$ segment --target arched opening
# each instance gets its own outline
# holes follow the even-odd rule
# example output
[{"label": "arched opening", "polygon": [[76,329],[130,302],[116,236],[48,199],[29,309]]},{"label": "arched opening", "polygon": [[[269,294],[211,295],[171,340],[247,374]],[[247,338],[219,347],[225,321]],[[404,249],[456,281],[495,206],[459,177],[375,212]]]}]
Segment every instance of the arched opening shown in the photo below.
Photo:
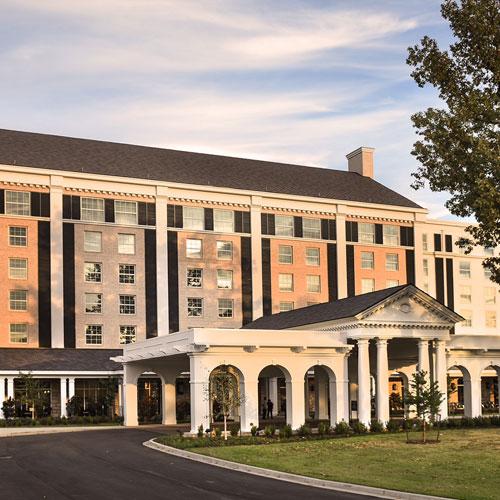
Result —
[{"label": "arched opening", "polygon": [[409,385],[408,376],[404,373],[396,371],[390,374],[388,382],[389,386],[389,414],[391,419],[401,419],[407,417],[407,408],[405,402],[405,395]]},{"label": "arched opening", "polygon": [[304,377],[305,403],[305,419],[315,427],[319,421],[336,421],[336,412],[335,375],[330,368],[320,365],[314,365],[307,370]]},{"label": "arched opening", "polygon": [[[207,397],[209,400],[210,424],[214,424],[223,422],[225,417],[228,422],[240,422],[244,412],[245,382],[243,374],[238,368],[232,365],[219,365],[212,370],[210,374],[208,392]],[[226,392],[221,400],[220,396],[225,388]],[[225,384],[225,387],[216,387],[216,384]],[[223,381],[227,377],[227,382]]]},{"label": "arched opening", "polygon": [[483,416],[497,415],[500,413],[499,404],[499,392],[500,370],[499,366],[490,365],[483,369],[481,373],[481,412]]},{"label": "arched opening", "polygon": [[261,370],[258,377],[259,424],[261,427],[269,423],[278,424],[290,423],[287,417],[291,417],[291,377],[288,371],[284,368],[278,365],[268,365]]},{"label": "arched opening", "polygon": [[454,365],[448,369],[448,412],[449,418],[453,418],[472,415],[471,377],[469,371],[464,367],[460,365]]}]

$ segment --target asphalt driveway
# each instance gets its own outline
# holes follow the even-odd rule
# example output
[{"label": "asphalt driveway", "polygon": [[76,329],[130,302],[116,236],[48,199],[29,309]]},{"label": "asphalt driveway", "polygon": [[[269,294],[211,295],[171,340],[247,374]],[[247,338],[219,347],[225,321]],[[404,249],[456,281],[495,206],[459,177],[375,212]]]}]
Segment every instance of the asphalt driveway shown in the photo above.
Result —
[{"label": "asphalt driveway", "polygon": [[369,497],[334,492],[236,472],[163,454],[142,446],[142,442],[155,436],[156,432],[149,429],[117,429],[61,434],[0,438],[0,498],[12,500],[46,499],[50,500],[69,499],[146,500],[163,499],[274,499],[330,499],[361,500]]}]

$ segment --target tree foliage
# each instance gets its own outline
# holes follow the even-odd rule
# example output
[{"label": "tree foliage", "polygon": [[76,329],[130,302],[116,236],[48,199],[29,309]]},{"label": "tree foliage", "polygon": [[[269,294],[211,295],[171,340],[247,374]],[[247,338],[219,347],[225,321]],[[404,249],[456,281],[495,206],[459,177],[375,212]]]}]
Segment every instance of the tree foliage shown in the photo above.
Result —
[{"label": "tree foliage", "polygon": [[[412,153],[421,164],[414,174],[415,180],[413,187],[417,189],[428,183],[432,191],[448,191],[451,195],[446,205],[452,214],[463,217],[474,216],[478,224],[467,228],[469,237],[461,239],[458,243],[469,253],[473,246],[494,247],[500,245],[500,156],[499,133],[500,33],[500,2],[496,0],[465,0],[459,1],[445,0],[441,5],[441,14],[449,23],[454,39],[448,50],[441,50],[436,40],[427,36],[421,39],[420,44],[409,48],[407,64],[414,68],[411,75],[420,88],[428,84],[436,88],[445,105],[443,109],[429,108],[412,116],[412,121],[420,138],[414,145]],[[483,265],[491,271],[493,281],[500,284],[500,256],[493,256],[485,260]]]}]

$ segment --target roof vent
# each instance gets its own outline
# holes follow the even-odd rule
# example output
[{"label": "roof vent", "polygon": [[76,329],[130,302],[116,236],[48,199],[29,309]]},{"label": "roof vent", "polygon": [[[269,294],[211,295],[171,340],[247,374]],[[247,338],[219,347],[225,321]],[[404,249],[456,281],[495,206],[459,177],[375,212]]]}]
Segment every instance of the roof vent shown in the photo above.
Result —
[{"label": "roof vent", "polygon": [[375,149],[370,147],[359,147],[359,148],[346,155],[348,162],[348,171],[350,172],[357,173],[363,176],[373,178],[374,176],[374,166],[373,157]]}]

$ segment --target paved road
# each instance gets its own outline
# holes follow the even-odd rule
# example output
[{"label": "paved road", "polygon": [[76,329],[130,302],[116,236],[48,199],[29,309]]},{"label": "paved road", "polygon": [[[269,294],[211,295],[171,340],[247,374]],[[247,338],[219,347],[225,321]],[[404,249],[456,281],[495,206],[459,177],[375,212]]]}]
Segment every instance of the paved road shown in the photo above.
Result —
[{"label": "paved road", "polygon": [[144,447],[140,444],[155,435],[155,431],[138,429],[116,430],[37,436],[28,436],[0,439],[0,499],[16,500],[103,499],[109,500],[202,499],[317,499],[365,500],[369,497],[338,493],[240,473],[171,456]]}]

